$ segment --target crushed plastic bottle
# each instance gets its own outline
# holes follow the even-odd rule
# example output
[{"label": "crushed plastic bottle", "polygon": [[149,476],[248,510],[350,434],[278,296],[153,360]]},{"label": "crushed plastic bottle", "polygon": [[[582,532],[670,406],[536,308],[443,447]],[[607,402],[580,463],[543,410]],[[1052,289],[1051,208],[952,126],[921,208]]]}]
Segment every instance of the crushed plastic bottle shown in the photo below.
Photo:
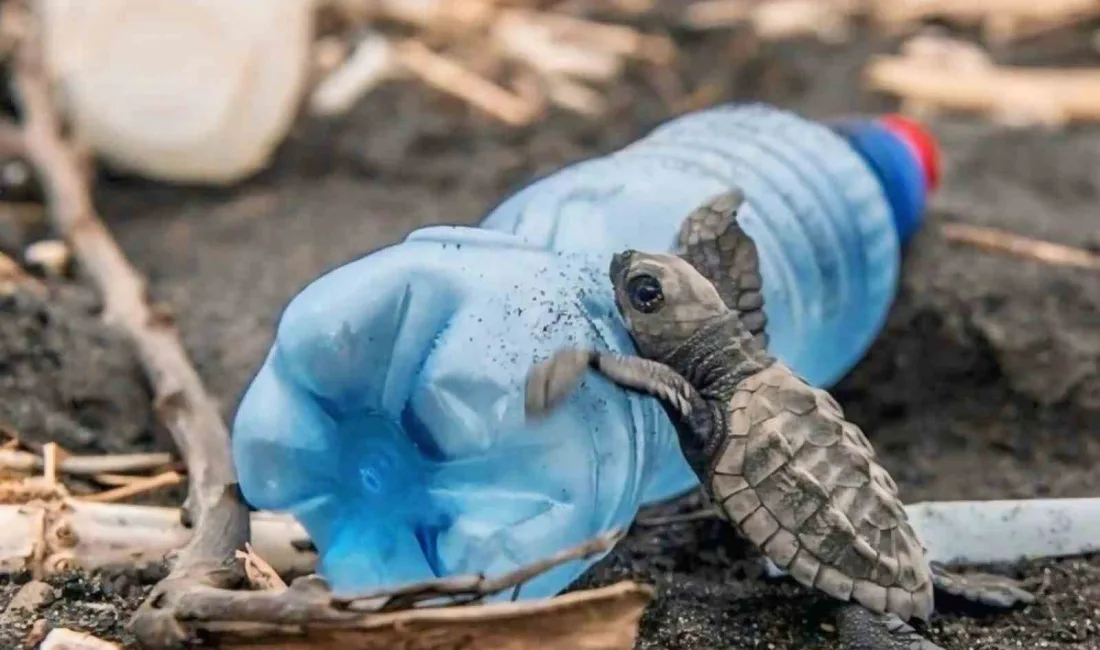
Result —
[{"label": "crushed plastic bottle", "polygon": [[[881,326],[897,284],[901,244],[919,225],[926,195],[936,184],[937,160],[934,142],[920,127],[901,118],[855,119],[823,125],[765,105],[723,106],[676,118],[620,152],[576,164],[535,182],[494,209],[480,227],[426,227],[402,242],[336,269],[310,284],[287,306],[268,357],[242,400],[234,426],[233,453],[245,497],[258,508],[292,512],[309,532],[320,552],[320,572],[339,593],[474,571],[496,575],[631,521],[641,504],[683,492],[697,483],[679,450],[672,424],[656,400],[624,392],[593,374],[553,416],[532,425],[524,421],[522,385],[529,367],[566,344],[633,352],[615,309],[606,270],[611,254],[625,248],[671,250],[683,218],[706,200],[737,185],[748,197],[738,219],[758,242],[772,351],[814,383],[827,386],[858,360]],[[573,562],[526,583],[518,597],[549,597],[566,587],[590,562]]]}]

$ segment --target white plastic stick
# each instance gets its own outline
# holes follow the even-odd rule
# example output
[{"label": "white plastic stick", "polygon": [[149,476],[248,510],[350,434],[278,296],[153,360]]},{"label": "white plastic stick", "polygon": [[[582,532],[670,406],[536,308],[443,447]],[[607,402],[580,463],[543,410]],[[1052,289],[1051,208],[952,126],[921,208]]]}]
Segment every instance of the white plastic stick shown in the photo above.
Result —
[{"label": "white plastic stick", "polygon": [[1053,558],[1085,554],[1100,551],[1100,498],[1079,498],[1075,499],[1049,499],[931,502],[913,504],[906,507],[911,523],[926,547],[929,560],[950,564],[982,564],[1014,561],[1021,559]]}]

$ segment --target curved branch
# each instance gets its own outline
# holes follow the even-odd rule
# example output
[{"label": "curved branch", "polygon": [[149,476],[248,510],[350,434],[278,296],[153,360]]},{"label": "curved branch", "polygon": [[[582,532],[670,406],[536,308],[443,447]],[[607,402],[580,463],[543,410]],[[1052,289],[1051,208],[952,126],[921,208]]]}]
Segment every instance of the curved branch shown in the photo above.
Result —
[{"label": "curved branch", "polygon": [[241,575],[234,556],[249,538],[249,516],[239,492],[231,459],[228,430],[186,354],[169,313],[147,302],[145,279],[131,265],[96,212],[82,158],[65,140],[43,65],[41,25],[24,4],[25,29],[15,55],[15,82],[23,113],[23,146],[44,184],[52,226],[66,239],[103,298],[105,320],[125,333],[132,343],[153,387],[157,414],[180,450],[188,469],[189,491],[185,509],[196,530],[188,545],[180,552],[168,577],[159,584],[131,622],[134,634],[147,648],[182,648],[187,636],[172,614],[172,603],[184,592],[197,586],[229,587],[240,583]]}]

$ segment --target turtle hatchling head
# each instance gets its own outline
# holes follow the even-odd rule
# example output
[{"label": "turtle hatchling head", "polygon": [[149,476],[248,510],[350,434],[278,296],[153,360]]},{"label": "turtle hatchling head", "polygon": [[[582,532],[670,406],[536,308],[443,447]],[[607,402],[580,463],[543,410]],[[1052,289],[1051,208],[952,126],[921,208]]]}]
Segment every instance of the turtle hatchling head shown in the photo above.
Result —
[{"label": "turtle hatchling head", "polygon": [[728,308],[712,283],[688,263],[677,256],[665,254],[651,254],[628,250],[613,256],[609,270],[615,293],[616,304],[642,357],[658,359],[680,346],[702,326],[728,313]]}]

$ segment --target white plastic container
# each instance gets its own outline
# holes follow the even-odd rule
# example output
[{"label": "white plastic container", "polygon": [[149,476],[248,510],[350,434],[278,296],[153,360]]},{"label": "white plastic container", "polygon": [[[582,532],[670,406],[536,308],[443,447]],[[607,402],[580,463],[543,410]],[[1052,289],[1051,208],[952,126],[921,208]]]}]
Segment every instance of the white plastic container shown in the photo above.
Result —
[{"label": "white plastic container", "polygon": [[160,180],[221,184],[234,182],[263,168],[292,125],[306,82],[313,32],[314,0],[41,0],[47,64],[60,86],[61,96],[78,134],[110,164]]}]

